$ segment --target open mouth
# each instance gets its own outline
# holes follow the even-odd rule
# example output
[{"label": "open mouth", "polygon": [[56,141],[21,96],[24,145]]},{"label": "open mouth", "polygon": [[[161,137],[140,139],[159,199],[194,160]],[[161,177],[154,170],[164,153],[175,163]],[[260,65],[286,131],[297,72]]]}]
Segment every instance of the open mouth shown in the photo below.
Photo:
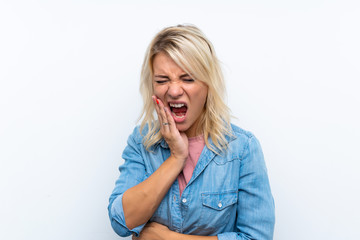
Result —
[{"label": "open mouth", "polygon": [[187,110],[187,105],[184,103],[169,103],[169,108],[170,106],[171,113],[174,118],[174,120],[180,120],[185,118]]}]

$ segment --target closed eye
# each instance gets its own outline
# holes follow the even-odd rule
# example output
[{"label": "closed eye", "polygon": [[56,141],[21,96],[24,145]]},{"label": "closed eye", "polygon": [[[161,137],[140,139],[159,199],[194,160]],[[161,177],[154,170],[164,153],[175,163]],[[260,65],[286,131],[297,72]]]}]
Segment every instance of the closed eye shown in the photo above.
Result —
[{"label": "closed eye", "polygon": [[155,82],[159,84],[163,84],[167,82],[169,80],[155,80]]},{"label": "closed eye", "polygon": [[183,79],[184,82],[194,82],[194,79]]},{"label": "closed eye", "polygon": [[153,76],[155,77],[154,81],[158,84],[163,84],[170,80],[168,76],[160,74],[158,75]]}]

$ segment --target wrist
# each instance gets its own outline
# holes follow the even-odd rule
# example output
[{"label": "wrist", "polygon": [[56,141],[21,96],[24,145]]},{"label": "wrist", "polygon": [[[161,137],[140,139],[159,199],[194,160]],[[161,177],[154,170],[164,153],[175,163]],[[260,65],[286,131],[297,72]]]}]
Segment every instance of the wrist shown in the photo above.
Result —
[{"label": "wrist", "polygon": [[182,157],[176,156],[172,154],[171,153],[169,160],[170,158],[170,161],[174,164],[178,165],[181,169],[185,166],[185,164],[187,157]]},{"label": "wrist", "polygon": [[169,232],[165,238],[166,240],[170,239],[172,240],[176,240],[180,239],[180,236],[181,234],[177,232],[173,231],[169,231]]}]

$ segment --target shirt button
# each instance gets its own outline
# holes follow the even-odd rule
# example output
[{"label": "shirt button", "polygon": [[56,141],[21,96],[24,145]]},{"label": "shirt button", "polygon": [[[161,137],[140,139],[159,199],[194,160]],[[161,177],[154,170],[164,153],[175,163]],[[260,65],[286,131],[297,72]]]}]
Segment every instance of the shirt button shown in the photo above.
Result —
[{"label": "shirt button", "polygon": [[219,209],[220,208],[222,207],[222,203],[220,201],[218,204]]},{"label": "shirt button", "polygon": [[186,203],[187,201],[186,197],[185,199],[184,197],[182,200],[183,203]]}]

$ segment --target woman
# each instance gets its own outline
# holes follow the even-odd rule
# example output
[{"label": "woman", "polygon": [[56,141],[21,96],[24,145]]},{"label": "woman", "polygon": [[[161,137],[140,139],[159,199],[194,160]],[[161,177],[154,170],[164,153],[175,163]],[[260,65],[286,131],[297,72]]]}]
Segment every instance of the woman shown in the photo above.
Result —
[{"label": "woman", "polygon": [[[179,26],[166,28],[157,34],[147,50],[142,70],[140,87],[144,102],[141,125],[135,129],[128,139],[128,144],[123,153],[124,163],[120,168],[121,173],[110,199],[110,203],[108,208],[112,226],[116,233],[124,237],[133,234],[133,239],[145,240],[174,239],[202,239],[206,240],[217,239],[272,239],[274,223],[274,205],[261,148],[258,141],[251,133],[231,124],[229,110],[223,101],[224,85],[222,73],[213,46],[196,26]],[[157,120],[153,117],[156,110]]]}]

